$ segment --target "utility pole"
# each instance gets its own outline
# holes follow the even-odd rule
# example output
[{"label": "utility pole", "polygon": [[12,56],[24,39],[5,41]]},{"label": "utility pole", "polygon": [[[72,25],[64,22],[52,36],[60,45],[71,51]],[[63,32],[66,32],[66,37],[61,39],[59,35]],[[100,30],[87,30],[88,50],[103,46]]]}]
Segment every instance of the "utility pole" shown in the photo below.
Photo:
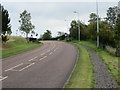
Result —
[{"label": "utility pole", "polygon": [[97,47],[99,47],[99,34],[98,36],[99,30],[99,21],[98,8],[98,0],[96,2],[97,14]]},{"label": "utility pole", "polygon": [[74,13],[77,13],[78,17],[78,39],[80,42],[80,25],[79,16],[79,12],[74,11]]}]

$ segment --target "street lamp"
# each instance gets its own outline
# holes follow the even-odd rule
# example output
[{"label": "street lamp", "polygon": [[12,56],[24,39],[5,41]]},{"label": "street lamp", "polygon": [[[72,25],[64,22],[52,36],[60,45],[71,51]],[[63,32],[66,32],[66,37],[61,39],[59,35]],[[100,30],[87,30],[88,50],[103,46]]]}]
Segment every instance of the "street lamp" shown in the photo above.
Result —
[{"label": "street lamp", "polygon": [[16,30],[16,35],[17,37],[18,30]]},{"label": "street lamp", "polygon": [[73,12],[76,13],[78,16],[78,35],[79,33],[78,37],[79,42],[80,40],[80,27],[79,16],[79,12],[75,11]]},{"label": "street lamp", "polygon": [[69,29],[68,20],[65,20],[65,21],[67,25],[67,26],[68,31],[67,29],[68,33],[67,37],[69,41]]},{"label": "street lamp", "polygon": [[[97,34],[99,33],[99,21],[98,8],[98,1],[96,1],[96,5],[97,15]],[[99,35],[97,35],[97,42],[97,47],[99,47]]]}]

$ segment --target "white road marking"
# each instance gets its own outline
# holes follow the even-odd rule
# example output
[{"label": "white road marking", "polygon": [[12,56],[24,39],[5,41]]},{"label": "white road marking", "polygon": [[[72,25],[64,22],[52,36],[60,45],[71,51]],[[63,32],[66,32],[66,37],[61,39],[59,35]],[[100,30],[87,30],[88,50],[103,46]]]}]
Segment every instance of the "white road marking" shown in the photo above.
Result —
[{"label": "white road marking", "polygon": [[54,53],[57,49],[57,48],[54,50]]},{"label": "white road marking", "polygon": [[39,57],[37,57],[37,56],[33,58],[27,61],[31,61]]},{"label": "white road marking", "polygon": [[4,80],[5,79],[9,77],[7,76],[5,77],[0,77],[0,81]]},{"label": "white road marking", "polygon": [[42,55],[46,54],[44,53],[40,54]]},{"label": "white road marking", "polygon": [[39,60],[42,60],[48,56],[44,56],[44,57]]},{"label": "white road marking", "polygon": [[20,64],[19,64],[13,67],[6,70],[4,71],[6,72],[15,68],[24,64],[22,63]]},{"label": "white road marking", "polygon": [[48,55],[50,55],[54,52],[52,52]]},{"label": "white road marking", "polygon": [[27,68],[35,64],[36,63],[33,63],[19,70],[20,71],[22,71]]},{"label": "white road marking", "polygon": [[51,50],[46,51],[49,52]]}]

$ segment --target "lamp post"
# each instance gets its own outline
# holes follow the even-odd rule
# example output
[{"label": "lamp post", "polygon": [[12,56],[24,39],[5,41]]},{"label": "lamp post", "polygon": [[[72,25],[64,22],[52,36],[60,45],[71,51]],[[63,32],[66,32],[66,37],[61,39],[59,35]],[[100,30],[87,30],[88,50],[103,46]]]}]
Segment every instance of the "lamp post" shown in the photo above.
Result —
[{"label": "lamp post", "polygon": [[78,39],[80,42],[80,27],[79,16],[79,12],[74,11],[74,14],[75,12],[78,16]]},{"label": "lamp post", "polygon": [[[96,4],[97,16],[97,34],[99,33],[99,21],[98,8],[98,0],[96,2]],[[97,47],[99,47],[99,35],[97,35],[97,42]]]},{"label": "lamp post", "polygon": [[65,20],[65,21],[67,25],[67,34],[68,32],[67,38],[69,41],[69,29],[68,20]]},{"label": "lamp post", "polygon": [[17,37],[18,30],[16,30],[16,35]]}]

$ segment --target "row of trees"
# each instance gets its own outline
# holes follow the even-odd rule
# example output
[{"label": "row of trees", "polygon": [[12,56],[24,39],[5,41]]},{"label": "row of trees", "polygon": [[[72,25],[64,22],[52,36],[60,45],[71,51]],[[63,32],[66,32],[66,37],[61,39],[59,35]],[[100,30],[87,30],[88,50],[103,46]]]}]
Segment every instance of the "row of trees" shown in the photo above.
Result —
[{"label": "row of trees", "polygon": [[[113,47],[116,48],[116,54],[118,57],[118,52],[120,52],[118,49],[119,49],[120,43],[120,10],[116,5],[115,7],[111,7],[108,9],[106,15],[107,13],[107,17],[106,17],[103,19],[102,20],[99,16],[99,33],[97,33],[97,15],[95,13],[91,13],[90,15],[89,24],[87,25],[81,22],[79,22],[80,24],[81,35],[80,36],[81,40],[89,40],[96,41],[96,38],[98,34],[100,38],[100,47],[104,48],[106,48],[104,47],[108,45]],[[71,22],[71,26],[69,32],[70,30],[70,35],[71,39],[78,39],[78,21],[74,20]]]},{"label": "row of trees", "polygon": [[[0,26],[3,26],[0,28],[0,32],[2,39],[2,41],[5,42],[8,40],[9,40],[7,36],[7,35],[11,35],[12,33],[11,27],[9,14],[7,10],[5,9],[4,8],[4,7],[0,5],[0,17],[2,17],[1,20],[2,18],[2,23],[1,21]],[[32,25],[31,21],[31,17],[30,13],[29,13],[25,10],[20,14],[20,18],[19,22],[20,24],[19,31],[21,31],[21,32],[26,34],[26,38],[28,42],[29,38],[28,40],[28,34],[31,33],[31,35],[35,34],[34,30],[35,26],[33,25]],[[36,36],[38,35],[37,33]]]}]

